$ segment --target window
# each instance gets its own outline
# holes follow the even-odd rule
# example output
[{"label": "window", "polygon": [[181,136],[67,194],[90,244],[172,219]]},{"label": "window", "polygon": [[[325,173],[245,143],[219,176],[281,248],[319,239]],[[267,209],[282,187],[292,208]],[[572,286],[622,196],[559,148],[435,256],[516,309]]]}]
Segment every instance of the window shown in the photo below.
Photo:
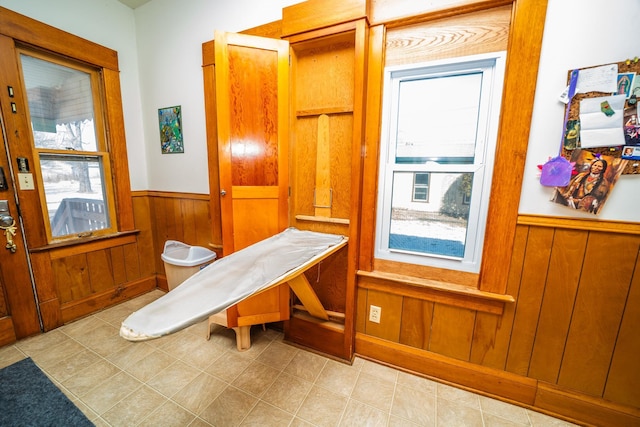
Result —
[{"label": "window", "polygon": [[473,272],[479,271],[496,142],[504,66],[504,53],[496,53],[430,63],[388,68],[385,72],[384,104],[380,164],[380,195],[378,199],[376,241],[376,257],[396,261]]},{"label": "window", "polygon": [[102,117],[101,90],[99,70],[68,60],[23,49],[19,51],[22,74],[27,95],[33,137],[34,169],[42,185],[40,191],[49,241],[102,234],[115,231],[115,212],[109,153],[106,147],[106,134]]},{"label": "window", "polygon": [[429,202],[429,173],[414,173],[413,190],[413,202]]}]

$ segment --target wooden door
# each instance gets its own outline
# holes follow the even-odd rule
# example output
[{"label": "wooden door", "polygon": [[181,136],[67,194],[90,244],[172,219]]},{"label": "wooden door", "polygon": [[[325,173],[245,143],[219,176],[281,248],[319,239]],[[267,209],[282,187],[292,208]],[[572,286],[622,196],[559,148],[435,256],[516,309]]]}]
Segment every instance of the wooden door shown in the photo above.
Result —
[{"label": "wooden door", "polygon": [[215,31],[215,70],[217,125],[223,253],[228,254],[282,231],[288,226],[288,148],[289,62],[288,41]]},{"label": "wooden door", "polygon": [[[7,149],[8,141],[6,137],[5,128],[6,107],[12,108],[10,100],[7,105],[6,99],[0,99],[0,130],[2,145],[0,149],[0,204],[3,209],[0,213],[0,225],[12,225],[8,222],[15,221],[14,227],[15,235],[10,235],[14,246],[6,240],[5,229],[0,229],[0,346],[14,342],[19,339],[41,332],[38,310],[30,273],[28,257],[21,228],[18,210],[15,200],[15,183],[12,178],[7,156]],[[15,102],[16,110],[19,106],[19,102]],[[0,72],[0,82],[2,76]]]}]

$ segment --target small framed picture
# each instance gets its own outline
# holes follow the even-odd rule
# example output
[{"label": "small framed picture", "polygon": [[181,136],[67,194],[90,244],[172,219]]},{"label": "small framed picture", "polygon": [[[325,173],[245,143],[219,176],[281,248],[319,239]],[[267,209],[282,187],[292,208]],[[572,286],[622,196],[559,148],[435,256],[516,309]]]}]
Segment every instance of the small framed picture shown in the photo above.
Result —
[{"label": "small framed picture", "polygon": [[162,154],[180,153],[184,153],[183,137],[181,121],[181,106],[171,106],[173,107],[159,108],[158,113],[160,136]]},{"label": "small framed picture", "polygon": [[640,160],[640,147],[636,146],[625,146],[624,148],[623,146],[622,157],[623,159],[634,160]]},{"label": "small framed picture", "polygon": [[634,83],[634,79],[636,74],[634,71],[630,73],[619,73],[617,79],[617,94],[621,95],[624,94],[628,99],[632,93],[632,88]]}]

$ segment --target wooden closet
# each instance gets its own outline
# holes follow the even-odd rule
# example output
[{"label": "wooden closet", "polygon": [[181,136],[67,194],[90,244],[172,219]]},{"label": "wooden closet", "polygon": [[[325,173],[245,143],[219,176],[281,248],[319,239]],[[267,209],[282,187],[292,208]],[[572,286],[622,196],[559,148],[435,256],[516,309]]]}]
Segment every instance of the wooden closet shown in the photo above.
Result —
[{"label": "wooden closet", "polygon": [[[344,235],[354,242],[358,241],[364,123],[365,82],[368,30],[365,1],[331,2],[313,0],[283,8],[283,20],[243,32],[245,38],[261,51],[259,58],[267,54],[275,40],[288,46],[287,71],[281,71],[282,59],[275,66],[271,81],[277,81],[287,74],[288,91],[275,91],[268,96],[259,90],[252,92],[229,88],[229,72],[242,76],[241,61],[236,59],[233,69],[227,65],[228,50],[226,40],[242,39],[243,35],[216,33],[216,40],[203,44],[203,64],[210,173],[211,209],[213,218],[220,217],[220,222],[213,221],[212,242],[223,247],[225,253],[240,249],[290,226],[300,229]],[[285,339],[342,359],[351,360],[354,348],[355,288],[357,244],[349,245],[305,274],[330,317],[328,321],[310,316],[292,293],[290,301],[291,318],[284,323]],[[243,161],[234,162],[233,150],[249,132],[240,130],[243,126],[251,127],[247,117],[272,125],[273,135],[258,131],[263,141],[279,141],[276,149],[264,149],[266,143],[260,141],[249,166]],[[257,191],[266,184],[247,180],[248,171],[271,167],[272,190],[266,190],[276,197],[284,195],[289,208],[282,222],[282,197],[277,205],[266,196],[259,196],[250,203],[236,200],[237,185],[244,179],[244,193]],[[250,298],[251,306],[260,306],[261,294]],[[230,101],[227,94],[243,95],[242,101]],[[245,63],[247,73],[254,73],[255,64]],[[267,119],[259,115],[267,111],[276,115]],[[259,113],[243,117],[252,108]]]}]

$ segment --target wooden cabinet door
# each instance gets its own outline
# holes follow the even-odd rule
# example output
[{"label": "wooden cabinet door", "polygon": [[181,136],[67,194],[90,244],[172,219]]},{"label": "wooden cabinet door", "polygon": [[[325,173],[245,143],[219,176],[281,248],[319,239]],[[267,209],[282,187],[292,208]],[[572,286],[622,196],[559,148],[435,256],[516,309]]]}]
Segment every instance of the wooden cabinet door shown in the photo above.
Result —
[{"label": "wooden cabinet door", "polygon": [[288,226],[288,196],[289,192],[288,169],[289,47],[287,41],[216,31],[215,36],[215,77],[221,213],[223,249],[225,255],[280,232]]}]

